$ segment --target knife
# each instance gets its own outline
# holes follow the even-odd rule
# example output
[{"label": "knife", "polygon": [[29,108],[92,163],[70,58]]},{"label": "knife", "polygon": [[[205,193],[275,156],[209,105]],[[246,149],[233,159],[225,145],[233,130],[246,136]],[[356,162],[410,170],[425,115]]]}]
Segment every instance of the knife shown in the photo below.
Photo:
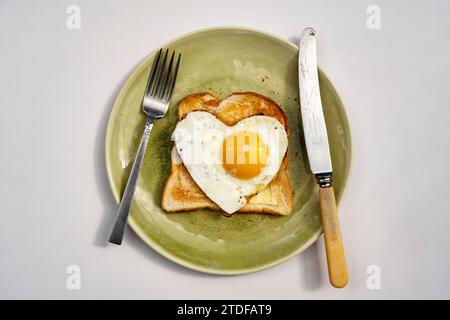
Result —
[{"label": "knife", "polygon": [[343,288],[348,282],[348,276],[345,255],[338,217],[334,192],[332,185],[332,166],[328,139],[320,94],[317,63],[316,48],[316,32],[311,28],[306,28],[302,33],[299,46],[299,85],[300,93],[301,111],[304,135],[308,158],[311,171],[315,176],[320,188],[319,189],[320,208],[324,234],[328,267],[329,280],[332,285],[337,288]]}]

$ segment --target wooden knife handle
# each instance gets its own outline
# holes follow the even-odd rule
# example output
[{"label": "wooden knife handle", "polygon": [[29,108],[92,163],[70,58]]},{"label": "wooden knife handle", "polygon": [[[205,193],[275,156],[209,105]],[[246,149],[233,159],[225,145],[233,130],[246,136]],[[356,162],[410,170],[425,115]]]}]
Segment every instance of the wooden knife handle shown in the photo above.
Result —
[{"label": "wooden knife handle", "polygon": [[327,187],[325,188],[320,188],[319,193],[321,214],[324,233],[329,279],[332,285],[337,288],[342,288],[346,286],[348,282],[348,275],[343,243],[340,228],[335,199],[334,191],[332,187]]}]

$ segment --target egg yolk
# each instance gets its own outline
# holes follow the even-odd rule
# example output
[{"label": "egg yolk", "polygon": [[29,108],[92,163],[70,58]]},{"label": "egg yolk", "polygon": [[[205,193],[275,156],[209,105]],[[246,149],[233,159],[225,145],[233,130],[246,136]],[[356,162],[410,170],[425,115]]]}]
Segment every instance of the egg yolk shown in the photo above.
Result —
[{"label": "egg yolk", "polygon": [[250,179],[259,175],[264,167],[266,166],[268,159],[268,147],[262,140],[258,134],[253,132],[244,131],[240,132],[234,133],[224,138],[222,145],[222,165],[227,172],[238,179]]}]

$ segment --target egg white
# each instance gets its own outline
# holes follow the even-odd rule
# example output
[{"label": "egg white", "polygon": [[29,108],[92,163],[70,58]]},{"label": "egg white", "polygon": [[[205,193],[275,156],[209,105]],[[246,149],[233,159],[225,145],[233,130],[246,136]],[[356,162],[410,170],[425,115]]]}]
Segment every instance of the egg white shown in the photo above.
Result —
[{"label": "egg white", "polygon": [[[283,125],[276,118],[265,116],[253,116],[242,120],[233,126],[227,126],[210,113],[201,111],[189,113],[186,118],[178,123],[172,135],[172,140],[183,163],[193,179],[206,195],[222,209],[229,214],[234,213],[247,203],[247,197],[256,193],[268,185],[277,173],[286,152],[288,144],[287,134]],[[236,178],[227,172],[223,166],[221,153],[223,141],[229,135],[244,131],[257,133],[261,139],[268,147],[268,157],[267,162],[258,176],[244,180]]]}]

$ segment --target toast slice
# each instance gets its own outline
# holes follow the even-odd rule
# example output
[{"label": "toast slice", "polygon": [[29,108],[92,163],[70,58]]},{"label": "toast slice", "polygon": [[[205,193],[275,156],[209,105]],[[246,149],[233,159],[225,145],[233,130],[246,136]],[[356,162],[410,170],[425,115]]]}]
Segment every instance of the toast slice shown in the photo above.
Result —
[{"label": "toast slice", "polygon": [[[287,121],[284,112],[274,101],[262,95],[252,92],[234,93],[234,94],[221,101],[209,93],[200,93],[187,96],[180,103],[178,109],[179,120],[183,119],[189,112],[198,111],[210,112],[227,125],[232,126],[243,119],[256,115],[264,115],[273,117],[283,124],[288,134]],[[175,148],[172,149],[171,173],[167,180],[162,197],[162,208],[168,212],[179,212],[192,211],[207,208],[225,213],[219,207],[206,196],[191,177],[182,162]],[[286,153],[278,173],[267,186],[256,194],[249,197],[246,205],[237,212],[266,213],[277,215],[288,215],[292,208],[292,187],[287,172],[288,159]]]}]

